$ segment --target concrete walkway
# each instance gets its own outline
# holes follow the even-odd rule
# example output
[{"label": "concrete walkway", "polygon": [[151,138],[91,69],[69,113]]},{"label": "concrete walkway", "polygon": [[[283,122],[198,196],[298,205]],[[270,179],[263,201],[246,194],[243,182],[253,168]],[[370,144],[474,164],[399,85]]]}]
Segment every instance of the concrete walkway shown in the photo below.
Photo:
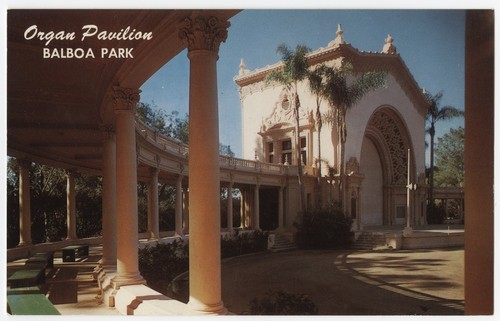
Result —
[{"label": "concrete walkway", "polygon": [[303,251],[299,250],[277,253],[268,253],[230,259],[222,264],[223,286],[222,294],[226,307],[236,315],[248,310],[248,304],[253,298],[264,296],[268,290],[283,290],[289,292],[308,295],[316,305],[321,315],[463,315],[464,284],[463,279],[463,249],[434,249],[430,250],[395,251]]}]

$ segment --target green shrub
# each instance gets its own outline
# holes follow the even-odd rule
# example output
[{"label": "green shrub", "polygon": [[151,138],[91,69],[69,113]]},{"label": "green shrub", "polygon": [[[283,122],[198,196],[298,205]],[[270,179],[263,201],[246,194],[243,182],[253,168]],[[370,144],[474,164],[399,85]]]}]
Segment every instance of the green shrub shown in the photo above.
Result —
[{"label": "green shrub", "polygon": [[301,216],[300,221],[294,223],[296,230],[296,241],[299,248],[307,248],[309,249],[316,248],[320,249],[325,248],[338,248],[349,247],[353,239],[353,232],[351,231],[352,223],[351,217],[346,216],[338,206],[331,206],[307,212]]},{"label": "green shrub", "polygon": [[178,275],[183,272],[188,270],[189,266],[189,259],[187,251],[187,246],[181,242],[175,241],[173,243],[167,244],[160,244],[150,247],[149,246],[139,250],[139,269],[141,274],[147,282],[148,286],[159,292],[164,294],[167,293],[169,283]]},{"label": "green shrub", "polygon": [[318,309],[312,300],[303,294],[296,294],[283,291],[268,291],[266,297],[260,299],[256,298],[252,299],[249,305],[249,312],[246,314],[255,315],[318,315]]},{"label": "green shrub", "polygon": [[428,204],[427,207],[427,220],[428,224],[443,224],[443,221],[446,215],[446,211],[443,205],[441,204],[438,205],[434,204]]},{"label": "green shrub", "polygon": [[268,249],[267,248],[269,233],[267,232],[257,230],[250,233],[240,233],[236,232],[237,234],[233,236],[227,236],[221,238],[221,257],[225,258],[247,254],[264,251]]}]

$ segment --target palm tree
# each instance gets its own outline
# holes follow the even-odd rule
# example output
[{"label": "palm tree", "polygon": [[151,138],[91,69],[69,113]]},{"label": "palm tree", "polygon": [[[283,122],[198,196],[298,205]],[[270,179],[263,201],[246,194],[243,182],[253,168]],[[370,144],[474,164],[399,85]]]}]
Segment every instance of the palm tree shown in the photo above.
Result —
[{"label": "palm tree", "polygon": [[431,207],[431,213],[433,213],[432,209],[434,208],[434,148],[435,128],[435,124],[439,121],[445,120],[449,120],[456,117],[464,117],[464,112],[452,106],[446,106],[440,107],[440,102],[443,96],[443,91],[441,91],[433,95],[429,93],[425,93],[430,105],[427,112],[426,119],[429,123],[428,131],[430,136],[430,158],[429,181],[429,203]]},{"label": "palm tree", "polygon": [[339,157],[340,165],[339,171],[340,175],[340,204],[342,207],[345,202],[345,146],[347,135],[346,121],[345,120],[347,111],[355,105],[363,96],[369,92],[385,85],[386,81],[386,72],[366,72],[350,80],[349,76],[355,76],[352,64],[348,62],[344,62],[339,68],[331,67],[324,67],[325,80],[323,92],[324,97],[328,100],[331,108],[331,114],[329,121],[336,124],[337,133],[340,141],[340,153]]},{"label": "palm tree", "polygon": [[318,134],[317,138],[318,142],[318,165],[317,174],[318,202],[318,206],[321,207],[322,205],[321,176],[322,178],[321,151],[321,138],[322,120],[322,116],[320,111],[320,107],[324,94],[324,80],[325,66],[321,64],[308,74],[309,90],[315,95],[316,103],[316,119]]},{"label": "palm tree", "polygon": [[294,142],[298,163],[298,178],[300,193],[301,208],[304,213],[305,211],[305,193],[303,181],[303,173],[300,149],[299,116],[300,101],[297,90],[298,83],[307,78],[308,72],[308,62],[306,56],[310,49],[303,45],[297,45],[295,51],[291,51],[285,44],[281,44],[276,50],[277,54],[281,55],[283,63],[280,69],[273,71],[267,75],[266,82],[275,81],[285,86],[286,93],[295,113],[295,137]]}]

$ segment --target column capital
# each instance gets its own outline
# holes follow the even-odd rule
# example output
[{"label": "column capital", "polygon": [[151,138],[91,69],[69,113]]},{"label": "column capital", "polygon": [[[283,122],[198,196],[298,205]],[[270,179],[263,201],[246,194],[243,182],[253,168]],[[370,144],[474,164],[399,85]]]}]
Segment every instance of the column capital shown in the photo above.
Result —
[{"label": "column capital", "polygon": [[78,174],[77,170],[74,168],[70,168],[68,169],[64,169],[65,176],[67,177],[71,177],[75,178]]},{"label": "column capital", "polygon": [[184,41],[187,45],[189,52],[196,50],[209,50],[218,53],[220,44],[226,40],[227,36],[227,29],[230,25],[230,22],[222,20],[214,16],[198,16],[191,18],[185,18],[182,26],[179,31],[179,38]]},{"label": "column capital", "polygon": [[98,127],[101,131],[102,135],[102,139],[105,141],[110,140],[115,141],[115,128],[113,125],[109,124],[102,124]]},{"label": "column capital", "polygon": [[154,167],[150,167],[149,172],[150,170],[151,177],[158,177],[160,170],[158,168]]},{"label": "column capital", "polygon": [[17,163],[20,168],[26,169],[30,169],[31,165],[32,165],[32,161],[29,159],[23,158],[19,158],[21,159],[16,159]]},{"label": "column capital", "polygon": [[113,95],[114,109],[115,113],[126,112],[131,112],[135,114],[136,106],[140,99],[140,89],[123,88],[125,87],[113,86]]}]

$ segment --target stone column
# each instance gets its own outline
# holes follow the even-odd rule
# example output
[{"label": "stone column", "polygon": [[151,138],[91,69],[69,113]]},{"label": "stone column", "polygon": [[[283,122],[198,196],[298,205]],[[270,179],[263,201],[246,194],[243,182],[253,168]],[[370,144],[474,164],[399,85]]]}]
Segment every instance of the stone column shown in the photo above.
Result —
[{"label": "stone column", "polygon": [[246,227],[245,224],[245,219],[246,221],[245,214],[245,209],[246,195],[246,191],[242,189],[240,189],[241,196],[240,197],[240,228],[243,229]]},{"label": "stone column", "polygon": [[189,162],[190,216],[190,281],[190,297],[188,305],[193,309],[201,312],[221,314],[226,312],[221,297],[220,234],[220,182],[218,108],[216,63],[218,59],[218,51],[220,43],[226,39],[229,22],[220,20],[215,17],[208,17],[198,16],[184,19],[185,24],[180,30],[179,35],[187,44],[190,63],[189,125]]},{"label": "stone column", "polygon": [[284,229],[284,187],[280,185],[279,190],[278,210],[278,219],[279,217],[278,228],[280,229]]},{"label": "stone column", "polygon": [[233,230],[233,182],[230,182],[227,189],[228,196],[227,197],[227,228],[229,232],[232,232]]},{"label": "stone column", "polygon": [[260,228],[260,186],[258,183],[256,186],[255,184],[254,195],[254,207],[253,205],[254,211],[254,218],[253,222],[254,222],[253,228],[256,230],[259,230]]},{"label": "stone column", "polygon": [[149,240],[159,240],[159,210],[158,187],[158,178],[159,170],[156,168],[151,168],[150,171],[151,176],[150,181],[148,185],[148,226]]},{"label": "stone column", "polygon": [[18,246],[28,245],[32,244],[31,231],[31,209],[30,204],[31,200],[30,193],[30,175],[29,171],[31,166],[31,161],[23,159],[18,159],[17,162],[19,166],[19,238],[20,240]]},{"label": "stone column", "polygon": [[135,115],[136,105],[140,98],[139,91],[127,88],[118,87],[114,87],[114,105],[116,133],[116,184],[117,188],[116,201],[117,220],[118,224],[117,235],[117,274],[113,279],[113,285],[116,289],[123,285],[142,284],[145,282],[140,274],[138,267],[138,214],[137,191],[137,162],[135,128]]},{"label": "stone column", "polygon": [[189,234],[189,189],[185,189],[183,195],[183,217],[182,215],[183,221],[183,234]]},{"label": "stone column", "polygon": [[116,146],[114,128],[110,127],[103,128],[103,166],[102,189],[102,221],[103,255],[100,264],[103,266],[112,266],[116,267],[117,253],[117,249],[116,232],[117,228],[116,215]]},{"label": "stone column", "polygon": [[72,170],[67,170],[65,173],[67,180],[67,222],[67,240],[73,240],[77,239],[76,228],[76,203],[75,180],[75,175],[76,173]]},{"label": "stone column", "polygon": [[177,236],[183,236],[183,232],[182,225],[183,221],[182,216],[183,191],[182,184],[183,177],[184,176],[180,175],[177,177],[176,186],[176,191],[175,212],[175,232]]}]

